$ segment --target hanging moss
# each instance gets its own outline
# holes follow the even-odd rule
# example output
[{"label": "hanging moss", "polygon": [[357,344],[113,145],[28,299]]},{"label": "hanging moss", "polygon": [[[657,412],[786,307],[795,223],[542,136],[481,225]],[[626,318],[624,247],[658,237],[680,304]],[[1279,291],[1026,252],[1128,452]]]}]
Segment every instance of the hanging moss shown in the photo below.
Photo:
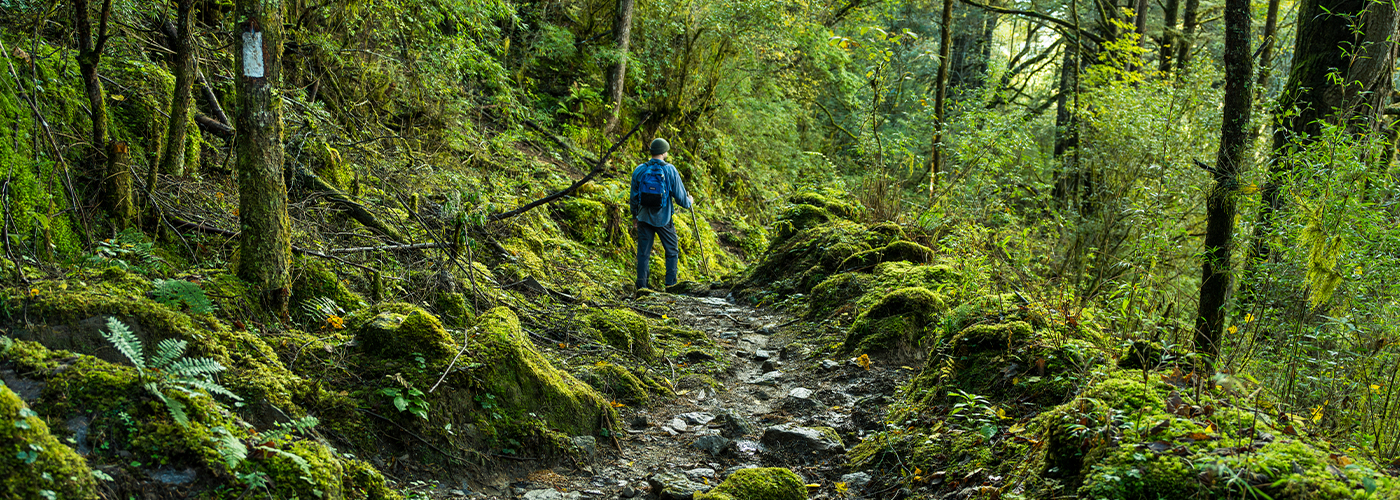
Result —
[{"label": "hanging moss", "polygon": [[34,498],[77,499],[98,499],[95,480],[84,459],[50,433],[47,424],[29,409],[14,392],[0,383],[0,497],[20,499]]}]

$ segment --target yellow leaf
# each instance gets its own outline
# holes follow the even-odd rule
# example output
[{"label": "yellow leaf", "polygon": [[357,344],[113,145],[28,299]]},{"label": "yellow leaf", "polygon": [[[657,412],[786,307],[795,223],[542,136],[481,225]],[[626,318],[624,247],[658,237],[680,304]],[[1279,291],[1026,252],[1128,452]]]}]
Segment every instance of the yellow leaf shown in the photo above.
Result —
[{"label": "yellow leaf", "polygon": [[114,94],[110,96],[112,100],[117,101],[124,101],[125,99],[124,95],[118,94]]},{"label": "yellow leaf", "polygon": [[1245,322],[1247,323],[1251,322],[1255,319],[1252,313],[1247,313],[1244,319]]},{"label": "yellow leaf", "polygon": [[662,314],[662,319],[665,320],[669,319],[667,315],[666,314]]},{"label": "yellow leaf", "polygon": [[857,360],[857,364],[863,368],[868,370],[871,366],[871,362],[867,354],[862,354]]},{"label": "yellow leaf", "polygon": [[1235,334],[1238,330],[1236,326],[1233,325],[1227,328],[1228,333],[1233,334]]},{"label": "yellow leaf", "polygon": [[1380,391],[1380,386],[1376,384],[1371,384],[1370,387],[1373,392],[1378,394]]},{"label": "yellow leaf", "polygon": [[625,407],[627,405],[614,401],[610,403],[612,407],[617,408],[621,407]]}]

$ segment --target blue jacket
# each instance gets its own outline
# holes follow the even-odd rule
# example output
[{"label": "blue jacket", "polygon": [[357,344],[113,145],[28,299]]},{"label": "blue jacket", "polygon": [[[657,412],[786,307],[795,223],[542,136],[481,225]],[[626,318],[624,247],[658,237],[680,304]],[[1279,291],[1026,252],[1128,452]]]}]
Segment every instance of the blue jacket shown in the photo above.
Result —
[{"label": "blue jacket", "polygon": [[[636,167],[632,175],[630,197],[630,206],[633,217],[637,220],[659,228],[670,224],[674,208],[672,200],[683,207],[689,209],[691,205],[680,175],[674,166],[659,159],[652,159]],[[655,208],[641,206],[639,200],[639,193],[642,174],[649,169],[653,162],[662,164],[669,187],[671,197],[663,201],[662,206]]]}]

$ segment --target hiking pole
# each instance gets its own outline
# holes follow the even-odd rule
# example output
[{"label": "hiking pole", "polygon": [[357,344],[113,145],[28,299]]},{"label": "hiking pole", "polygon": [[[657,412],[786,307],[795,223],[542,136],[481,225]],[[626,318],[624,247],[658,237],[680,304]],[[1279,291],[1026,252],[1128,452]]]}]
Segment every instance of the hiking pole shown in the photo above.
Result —
[{"label": "hiking pole", "polygon": [[692,227],[701,259],[704,267],[705,274],[707,275],[710,267],[703,251],[703,244],[698,229],[698,220],[696,215],[696,211],[692,202],[692,206],[689,211],[692,215]]}]

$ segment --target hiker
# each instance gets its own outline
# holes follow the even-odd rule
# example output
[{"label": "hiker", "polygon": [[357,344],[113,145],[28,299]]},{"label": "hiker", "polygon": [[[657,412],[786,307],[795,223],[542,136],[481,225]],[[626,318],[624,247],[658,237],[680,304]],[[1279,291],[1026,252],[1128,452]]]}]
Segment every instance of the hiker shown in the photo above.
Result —
[{"label": "hiker", "polygon": [[636,270],[637,274],[636,289],[647,288],[651,253],[656,235],[660,237],[664,249],[666,270],[665,285],[669,287],[677,282],[678,242],[672,218],[674,207],[672,201],[690,210],[694,201],[687,193],[679,173],[673,165],[667,163],[669,144],[664,139],[656,138],[650,144],[651,159],[637,166],[632,175],[630,201],[631,213],[633,217],[633,231],[637,244]]}]

